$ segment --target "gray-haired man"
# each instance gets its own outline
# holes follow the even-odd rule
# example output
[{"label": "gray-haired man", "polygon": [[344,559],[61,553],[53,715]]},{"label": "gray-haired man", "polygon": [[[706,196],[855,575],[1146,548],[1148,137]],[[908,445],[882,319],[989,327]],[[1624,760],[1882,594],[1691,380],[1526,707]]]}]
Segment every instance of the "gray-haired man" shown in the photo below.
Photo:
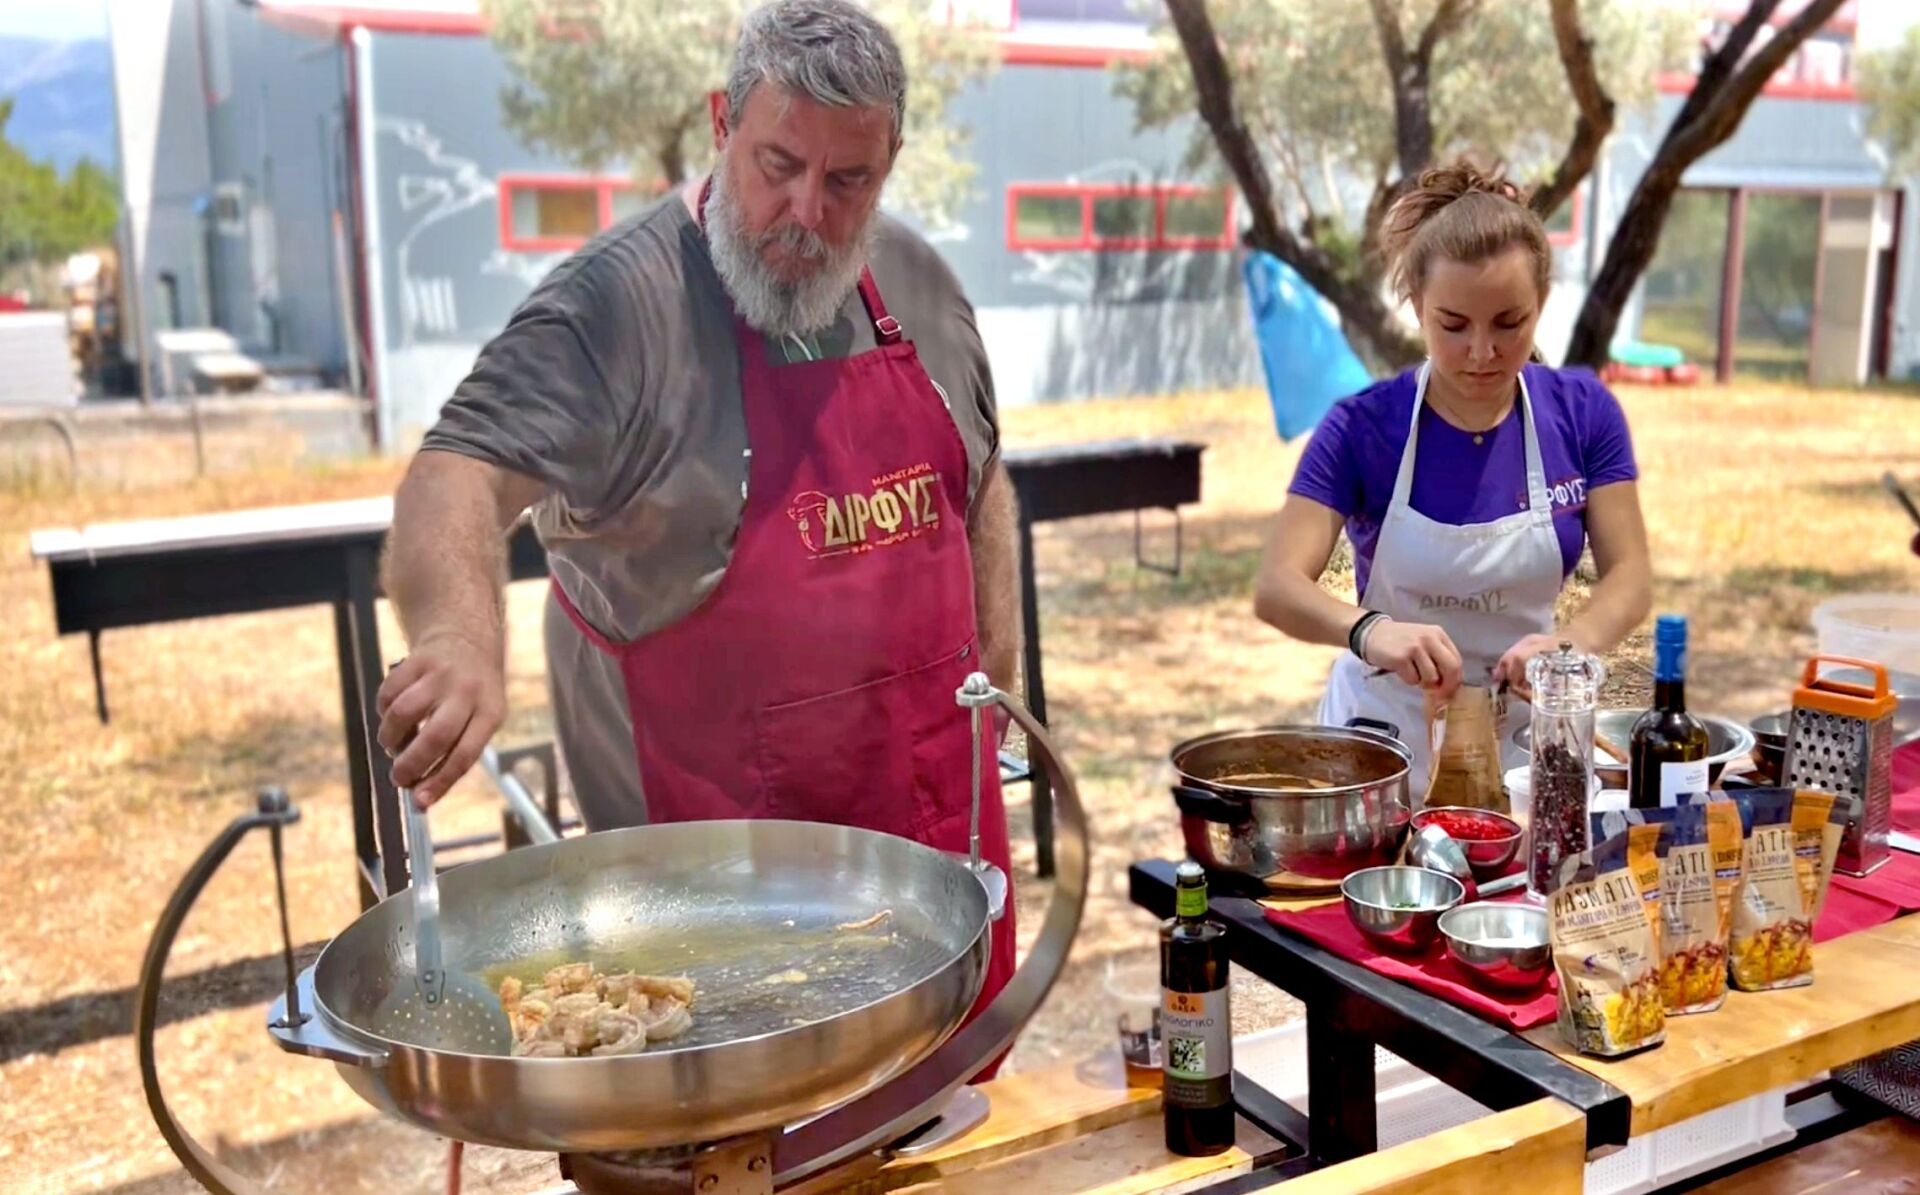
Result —
[{"label": "gray-haired man", "polygon": [[[782,0],[747,17],[726,90],[712,105],[718,161],[710,179],[602,236],[555,270],[486,348],[431,430],[398,493],[385,578],[411,646],[380,692],[381,734],[397,782],[432,802],[470,767],[503,718],[502,531],[530,504],[554,572],[545,634],[557,733],[589,829],[717,817],[784,817],[858,825],[961,851],[967,847],[971,747],[954,691],[977,668],[1008,685],[1018,648],[1011,491],[1001,468],[989,370],[968,303],[938,255],[875,208],[900,146],[906,79],[894,40],[865,10],[844,0]],[[1007,833],[993,765],[981,825],[986,853],[1007,868]],[[1013,971],[1012,916],[996,925],[985,1000]]]}]

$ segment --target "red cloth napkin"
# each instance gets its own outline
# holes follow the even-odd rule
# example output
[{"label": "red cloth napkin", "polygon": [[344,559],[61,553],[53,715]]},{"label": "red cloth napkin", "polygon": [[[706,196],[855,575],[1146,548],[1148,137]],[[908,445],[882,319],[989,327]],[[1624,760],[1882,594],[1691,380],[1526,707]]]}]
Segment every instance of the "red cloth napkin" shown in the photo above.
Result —
[{"label": "red cloth napkin", "polygon": [[1920,856],[1895,850],[1887,862],[1869,876],[1857,878],[1836,873],[1831,883],[1827,903],[1815,928],[1815,941],[1824,941],[1883,924],[1901,916],[1920,911]]},{"label": "red cloth napkin", "polygon": [[[1471,985],[1464,971],[1449,959],[1441,942],[1421,956],[1397,956],[1378,952],[1352,925],[1338,901],[1306,911],[1265,910],[1269,922],[1306,938],[1341,957],[1494,1021],[1522,1030],[1551,1022],[1556,1014],[1557,976],[1533,994],[1493,994]],[[1835,876],[1814,935],[1818,943],[1877,926],[1920,910],[1920,856],[1895,850],[1887,863],[1869,877]],[[1920,739],[1896,749],[1892,757],[1893,825],[1904,832],[1920,834]]]},{"label": "red cloth napkin", "polygon": [[[1888,862],[1866,878],[1835,874],[1826,905],[1815,928],[1815,941],[1825,941],[1882,924],[1920,910],[1920,856],[1894,849]],[[1893,827],[1908,833],[1920,833],[1920,739],[1897,748],[1891,757]]]},{"label": "red cloth napkin", "polygon": [[1415,957],[1379,953],[1350,923],[1343,905],[1337,902],[1304,911],[1265,910],[1268,922],[1305,937],[1337,955],[1381,975],[1402,982],[1497,1023],[1503,1023],[1518,1031],[1549,1023],[1556,1017],[1557,978],[1550,976],[1547,984],[1533,993],[1495,994],[1473,986],[1464,971],[1446,955],[1444,942],[1438,942],[1426,953]]},{"label": "red cloth napkin", "polygon": [[1920,834],[1920,738],[1897,748],[1891,755],[1892,824],[1895,829],[1908,833]]}]

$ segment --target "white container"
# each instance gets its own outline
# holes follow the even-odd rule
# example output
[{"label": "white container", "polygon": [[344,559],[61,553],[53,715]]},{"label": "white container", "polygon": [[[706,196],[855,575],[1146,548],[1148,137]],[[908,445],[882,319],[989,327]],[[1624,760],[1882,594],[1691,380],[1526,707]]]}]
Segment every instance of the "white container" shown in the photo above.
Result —
[{"label": "white container", "polygon": [[0,408],[52,406],[65,407],[77,405],[81,389],[71,351],[66,316],[58,312],[0,313]]},{"label": "white container", "polygon": [[[1521,765],[1505,772],[1503,779],[1511,805],[1511,815],[1524,825],[1530,824],[1531,798],[1530,765]],[[1596,774],[1590,777],[1590,796],[1597,796],[1602,790],[1602,782]]]},{"label": "white container", "polygon": [[1819,604],[1811,614],[1821,654],[1846,656],[1879,663],[1892,672],[1920,675],[1920,596],[1889,593],[1843,595]]},{"label": "white container", "polygon": [[1643,1195],[1768,1149],[1795,1135],[1785,1118],[1785,1104],[1790,1088],[1783,1087],[1706,1112],[1647,1135],[1633,1138],[1624,1150],[1586,1164],[1585,1195]]}]

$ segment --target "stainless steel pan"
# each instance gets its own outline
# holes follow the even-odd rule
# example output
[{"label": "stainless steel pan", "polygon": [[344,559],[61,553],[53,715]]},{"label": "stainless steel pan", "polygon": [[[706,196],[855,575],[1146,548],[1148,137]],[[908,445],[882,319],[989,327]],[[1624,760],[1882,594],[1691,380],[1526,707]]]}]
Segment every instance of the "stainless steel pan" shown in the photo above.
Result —
[{"label": "stainless steel pan", "polygon": [[[1032,757],[1054,780],[1057,874],[1036,942],[1008,985],[972,1022],[955,1031],[979,991],[989,953],[988,924],[1005,889],[973,862],[888,835],[814,823],[732,821],[641,827],[528,847],[447,871],[441,883],[445,964],[498,978],[585,956],[612,967],[690,974],[698,985],[693,1029],[686,1037],[634,1056],[567,1059],[514,1058],[460,1036],[468,1031],[384,997],[413,980],[410,903],[401,893],[361,915],[296,979],[282,898],[289,990],[271,1009],[268,1028],[283,1048],[332,1060],[353,1089],[378,1107],[443,1135],[513,1147],[580,1153],[763,1139],[762,1155],[750,1160],[782,1187],[866,1157],[936,1117],[953,1093],[1011,1045],[1063,969],[1082,912],[1088,871],[1086,824],[1074,782],[1040,727],[1020,705],[976,676],[956,697],[980,730],[983,705],[1002,704],[1026,732]],[[268,793],[256,814],[235,820],[193,866],[157,922],[137,996],[136,1035],[148,1104],[163,1135],[191,1174],[217,1193],[259,1190],[188,1136],[167,1109],[152,1048],[160,982],[173,940],[215,868],[250,829],[267,828],[278,864],[282,828],[297,816],[281,793]],[[834,930],[884,908],[893,916],[876,932]]]},{"label": "stainless steel pan", "polygon": [[[646,826],[515,850],[450,870],[442,877],[444,964],[450,974],[533,977],[562,962],[590,959],[602,970],[690,976],[697,984],[692,1031],[631,1056],[555,1059],[506,1057],[482,1024],[391,997],[413,986],[412,906],[404,893],[381,902],[328,944],[311,971],[314,1021],[276,1035],[289,1049],[333,1058],[348,1084],[368,1102],[442,1136],[518,1149],[599,1152],[715,1140],[796,1121],[860,1095],[921,1060],[955,1028],[980,991],[988,955],[988,900],[963,860],[899,837],[819,823],[736,820]],[[836,930],[884,910],[892,916],[873,930]]]}]

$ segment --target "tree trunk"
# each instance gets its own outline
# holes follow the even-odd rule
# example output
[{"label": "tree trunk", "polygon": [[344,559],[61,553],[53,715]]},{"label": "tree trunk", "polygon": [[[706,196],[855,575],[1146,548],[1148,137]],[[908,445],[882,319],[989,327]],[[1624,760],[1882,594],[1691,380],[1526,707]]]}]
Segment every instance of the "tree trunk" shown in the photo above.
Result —
[{"label": "tree trunk", "polygon": [[1334,305],[1347,329],[1365,342],[1362,350],[1395,370],[1422,359],[1424,351],[1418,340],[1402,332],[1375,285],[1346,275],[1325,251],[1296,237],[1279,218],[1271,176],[1249,131],[1234,107],[1233,83],[1203,0],[1167,0],[1167,6],[1192,72],[1201,117],[1210,130],[1219,153],[1233,175],[1253,220],[1244,242],[1249,246],[1272,254],[1296,270],[1307,283]]},{"label": "tree trunk", "polygon": [[1835,14],[1845,0],[1811,0],[1760,49],[1745,57],[1757,34],[1780,0],[1756,0],[1730,32],[1726,44],[1705,59],[1697,82],[1634,191],[1611,240],[1600,272],[1592,279],[1565,356],[1566,363],[1597,368],[1605,363],[1624,307],[1655,254],[1666,216],[1686,169],[1732,136],[1761,90],[1789,55]]},{"label": "tree trunk", "polygon": [[686,180],[686,166],[684,150],[684,139],[677,130],[663,140],[656,154],[658,164],[669,190],[679,187]]},{"label": "tree trunk", "polygon": [[1565,363],[1598,369],[1606,360],[1623,309],[1656,252],[1664,222],[1685,167],[1656,160],[1637,185],[1610,243],[1601,270],[1592,280],[1565,355]]},{"label": "tree trunk", "polygon": [[1585,35],[1580,25],[1578,0],[1551,0],[1551,18],[1560,60],[1579,109],[1574,135],[1551,180],[1532,195],[1529,205],[1543,218],[1553,214],[1592,170],[1605,139],[1613,129],[1616,103],[1603,87],[1593,61],[1593,41]]}]

